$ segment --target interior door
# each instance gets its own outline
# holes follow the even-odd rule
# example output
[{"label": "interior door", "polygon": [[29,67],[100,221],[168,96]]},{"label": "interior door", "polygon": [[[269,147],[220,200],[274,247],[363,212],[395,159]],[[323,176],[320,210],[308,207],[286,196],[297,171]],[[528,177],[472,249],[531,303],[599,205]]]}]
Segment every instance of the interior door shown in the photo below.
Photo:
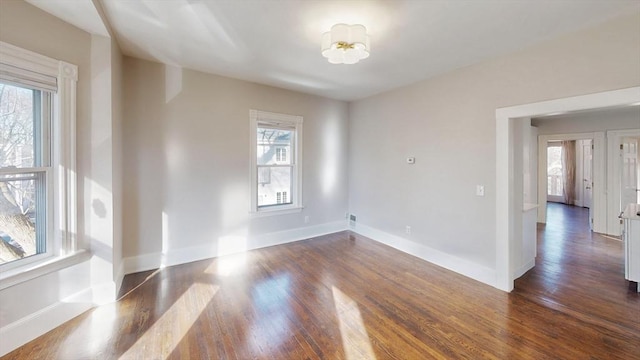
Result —
[{"label": "interior door", "polygon": [[583,189],[582,190],[583,197],[582,198],[583,206],[589,208],[589,225],[591,230],[593,230],[593,221],[592,198],[593,196],[592,191],[593,187],[592,172],[593,151],[592,146],[592,141],[585,141],[581,143],[583,147],[582,152],[583,152],[582,161],[582,175],[583,173],[582,185]]},{"label": "interior door", "polygon": [[639,138],[631,137],[626,137],[622,139],[622,143],[620,148],[621,154],[621,165],[622,170],[621,179],[621,207],[620,211],[623,211],[629,203],[640,203],[640,168],[638,162],[638,148]]}]

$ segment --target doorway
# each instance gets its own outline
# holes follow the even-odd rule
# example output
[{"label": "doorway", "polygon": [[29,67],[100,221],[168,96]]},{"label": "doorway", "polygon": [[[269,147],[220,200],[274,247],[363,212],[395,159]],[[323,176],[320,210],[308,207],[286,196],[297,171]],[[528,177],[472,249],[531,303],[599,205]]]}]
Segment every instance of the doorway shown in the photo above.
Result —
[{"label": "doorway", "polygon": [[[518,236],[522,231],[522,225],[516,219],[523,204],[521,191],[516,191],[516,183],[515,178],[521,178],[522,174],[514,171],[518,158],[513,156],[514,150],[514,125],[532,117],[558,113],[634,105],[640,105],[640,87],[629,88],[596,93],[496,109],[496,281],[495,286],[500,289],[509,292],[513,289],[514,281],[513,275],[515,248],[518,241]],[[593,207],[597,209],[598,200],[603,201],[599,194],[596,180],[600,177],[604,178],[604,172],[598,173],[598,152],[594,152],[593,167],[594,182],[593,195]],[[600,140],[595,138],[593,143],[597,146]]]},{"label": "doorway", "polygon": [[[583,224],[592,232],[593,224],[592,197],[593,181],[592,176],[594,143],[593,138],[576,139],[579,135],[574,135],[566,135],[567,139],[546,141],[546,146],[542,150],[547,152],[546,164],[539,164],[540,169],[546,168],[546,182],[540,186],[540,190],[546,185],[546,196],[547,204],[555,203],[560,205],[581,207],[586,210],[586,220]],[[556,212],[549,212],[547,207],[547,218]],[[557,135],[558,138],[565,135]],[[574,225],[582,225],[574,222]]]}]

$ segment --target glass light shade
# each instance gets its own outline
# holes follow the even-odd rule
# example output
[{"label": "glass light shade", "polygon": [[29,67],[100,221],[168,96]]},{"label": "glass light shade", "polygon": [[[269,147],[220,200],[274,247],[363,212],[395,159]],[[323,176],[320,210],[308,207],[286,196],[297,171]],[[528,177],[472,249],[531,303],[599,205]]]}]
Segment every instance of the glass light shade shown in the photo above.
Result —
[{"label": "glass light shade", "polygon": [[365,58],[369,57],[370,51],[370,47],[369,38],[366,33],[366,28],[362,25],[355,25],[337,24],[332,27],[330,31],[323,34],[321,45],[322,55],[327,58],[330,63],[335,64],[354,64]]}]

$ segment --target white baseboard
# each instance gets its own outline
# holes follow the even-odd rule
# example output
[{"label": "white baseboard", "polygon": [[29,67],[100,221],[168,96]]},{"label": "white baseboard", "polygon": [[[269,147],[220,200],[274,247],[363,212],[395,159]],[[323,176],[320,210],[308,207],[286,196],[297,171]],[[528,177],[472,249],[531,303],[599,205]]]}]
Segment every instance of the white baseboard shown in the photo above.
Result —
[{"label": "white baseboard", "polygon": [[111,302],[115,300],[115,282],[106,282],[83,290],[75,294],[63,299],[27,316],[0,328],[0,357],[48,332],[94,307]]},{"label": "white baseboard", "polygon": [[432,248],[382,231],[362,224],[353,223],[350,229],[355,232],[401,251],[417,257],[439,266],[476,280],[491,286],[496,287],[496,274],[495,270],[478,264]]},{"label": "white baseboard", "polygon": [[[221,252],[216,245],[205,245],[172,250],[168,253],[154,253],[124,258],[123,261],[123,274],[128,274],[197,261],[234,253],[234,251]],[[342,220],[334,222],[282,231],[252,236],[246,240],[246,248],[241,251],[247,251],[311,238],[341,231],[348,230],[347,220]]]},{"label": "white baseboard", "polygon": [[0,328],[0,357],[6,354],[53,329],[90,309],[94,306],[93,299],[92,289],[88,288],[61,301],[55,303],[19,320]]},{"label": "white baseboard", "polygon": [[535,266],[535,259],[532,259],[532,260],[523,265],[519,268],[514,271],[513,278],[516,279],[520,277]]}]

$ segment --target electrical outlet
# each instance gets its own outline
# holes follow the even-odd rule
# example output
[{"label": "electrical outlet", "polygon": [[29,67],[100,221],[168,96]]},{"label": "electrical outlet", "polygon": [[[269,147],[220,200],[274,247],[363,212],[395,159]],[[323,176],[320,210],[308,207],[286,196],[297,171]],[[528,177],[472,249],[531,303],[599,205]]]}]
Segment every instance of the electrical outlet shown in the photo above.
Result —
[{"label": "electrical outlet", "polygon": [[483,185],[477,185],[476,188],[476,195],[479,196],[484,196],[485,194],[485,189]]},{"label": "electrical outlet", "polygon": [[411,226],[408,226],[408,224],[405,228],[406,235],[407,234],[411,234]]},{"label": "electrical outlet", "polygon": [[304,219],[304,223],[309,223],[309,219],[310,220],[309,216],[305,216]]}]

